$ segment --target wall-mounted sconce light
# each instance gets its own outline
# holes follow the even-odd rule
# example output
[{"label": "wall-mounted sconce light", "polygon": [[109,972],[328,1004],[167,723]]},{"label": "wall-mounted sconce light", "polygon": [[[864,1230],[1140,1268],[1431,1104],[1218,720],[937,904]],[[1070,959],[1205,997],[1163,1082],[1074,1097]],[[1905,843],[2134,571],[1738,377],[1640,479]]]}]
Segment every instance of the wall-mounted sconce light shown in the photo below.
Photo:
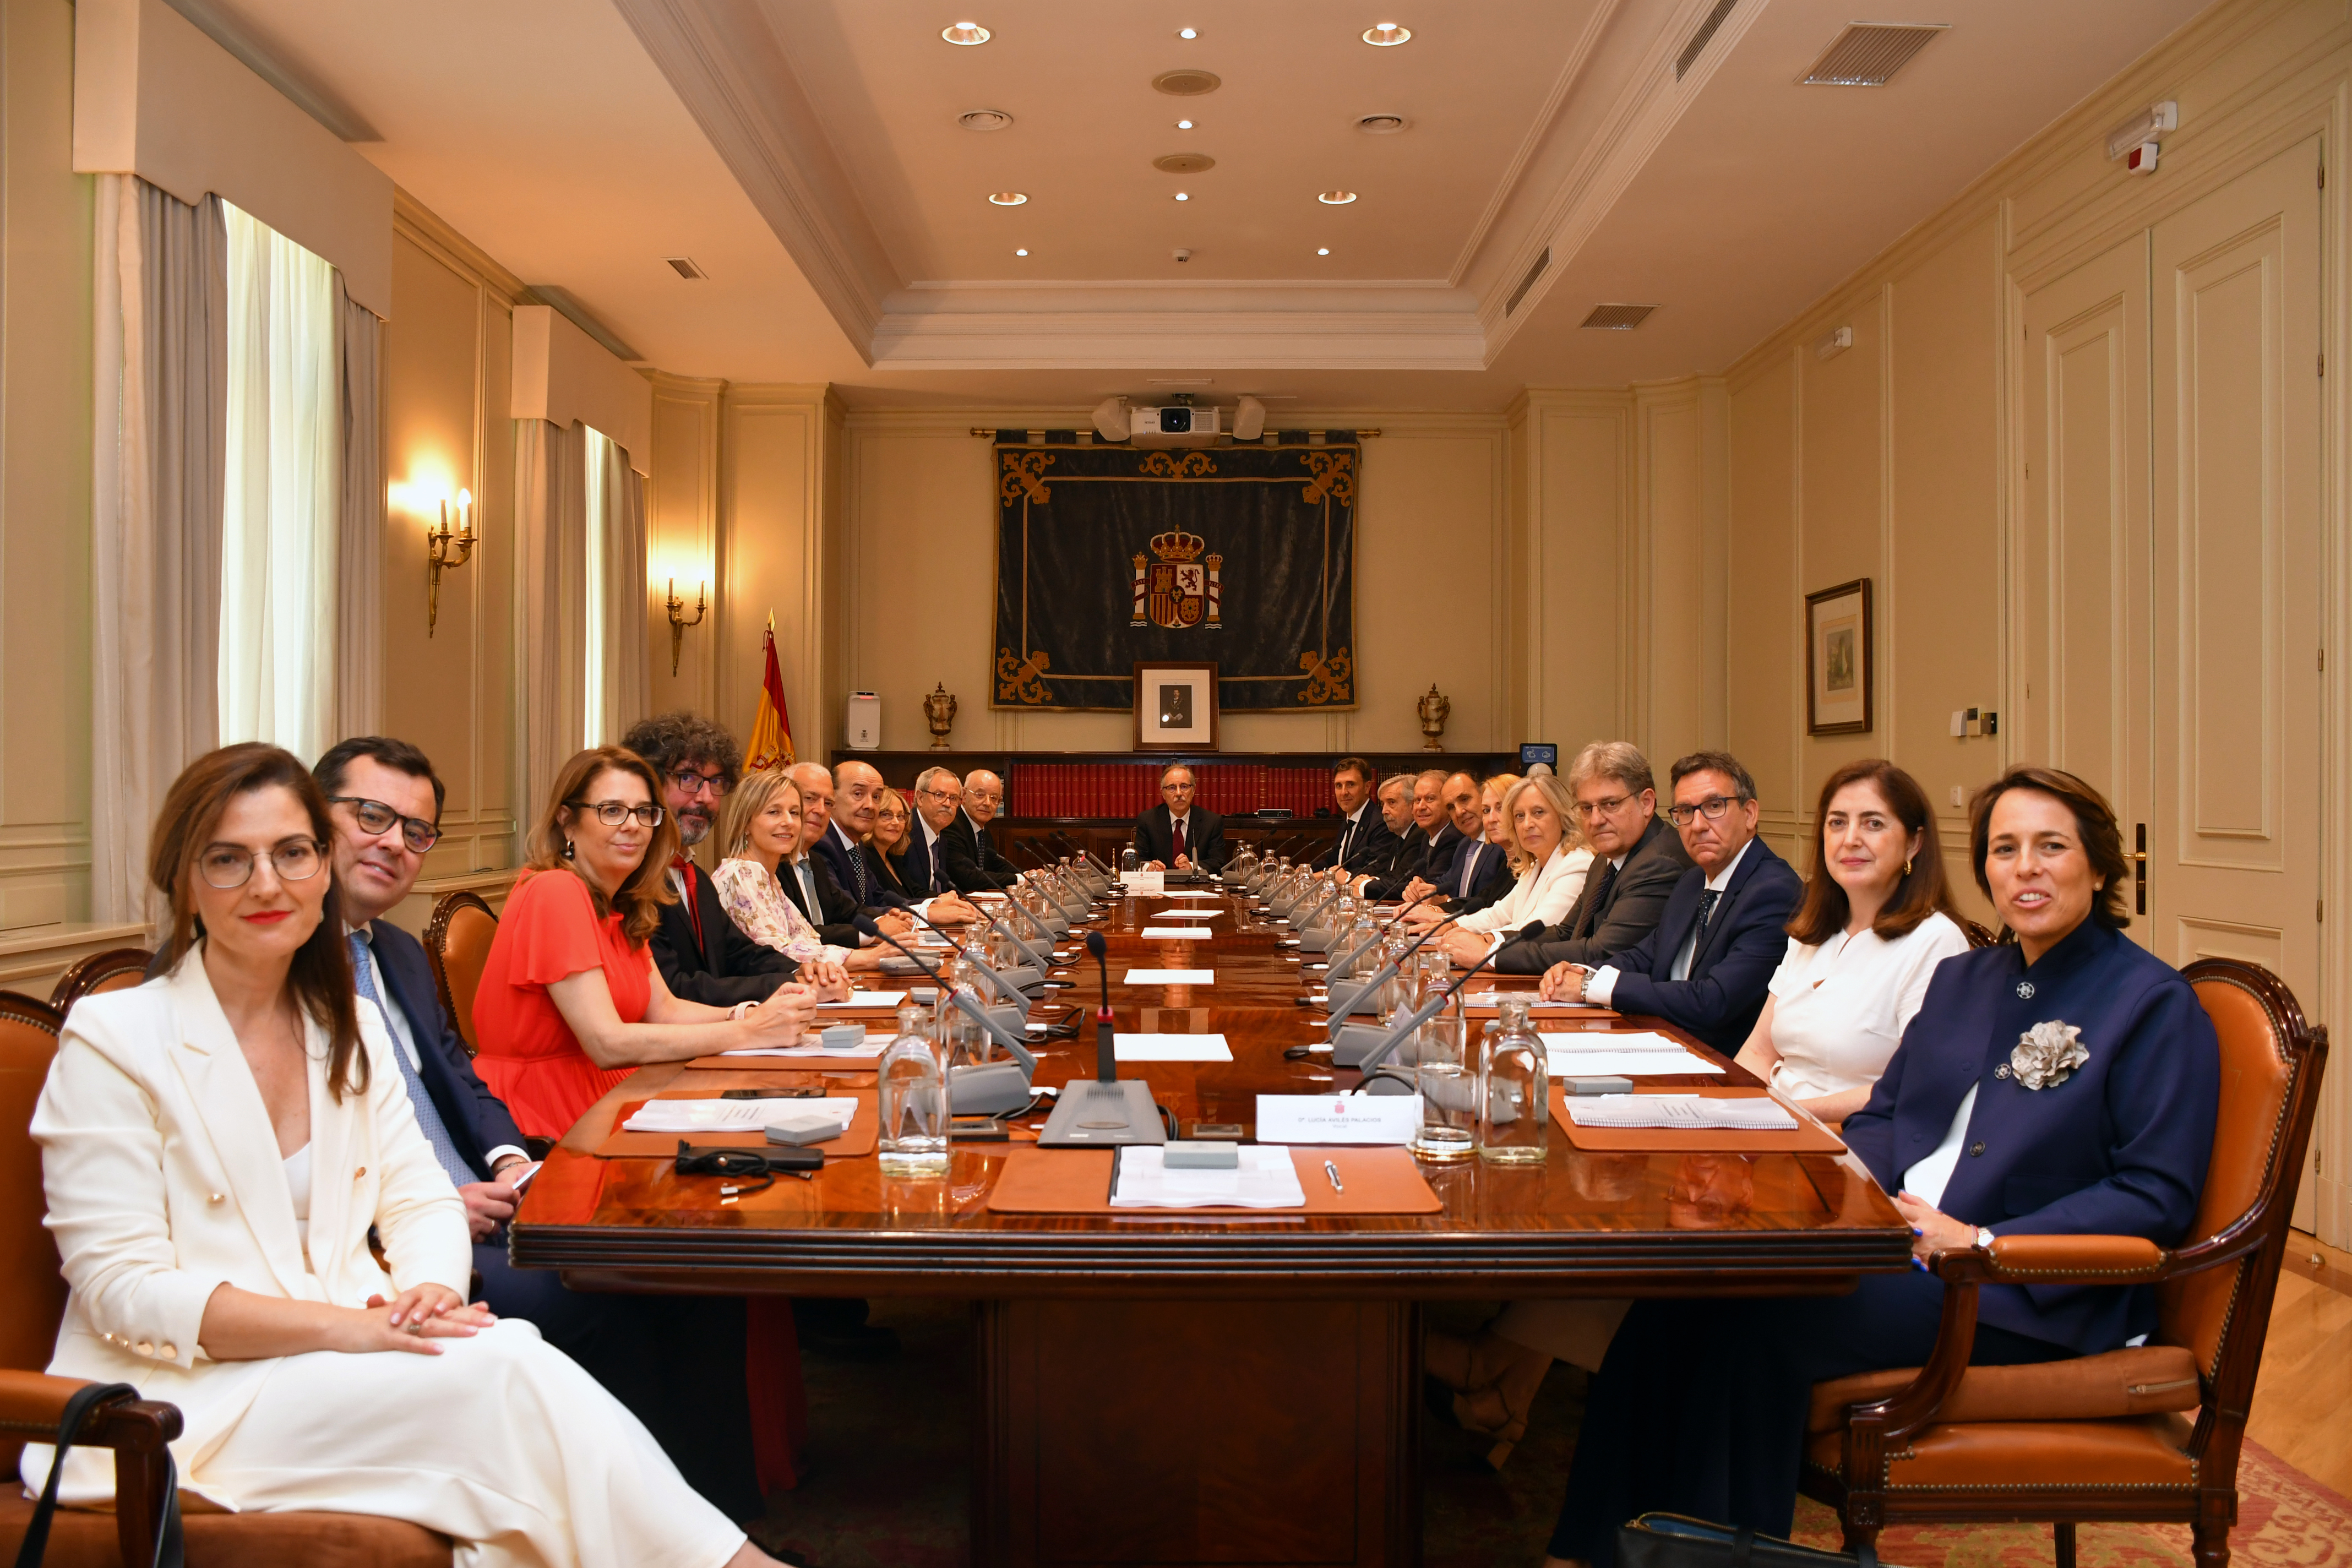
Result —
[{"label": "wall-mounted sconce light", "polygon": [[674,577],[669,580],[669,586],[666,603],[667,616],[672,628],[673,677],[678,674],[683,635],[686,629],[701,624],[707,613],[707,583],[699,586],[693,616],[689,619],[683,617],[684,603],[676,594]]},{"label": "wall-mounted sconce light", "polygon": [[428,548],[428,637],[432,637],[437,620],[437,594],[442,571],[465,566],[477,540],[470,528],[471,492],[459,489],[457,500],[457,529],[453,532],[449,525],[450,502],[444,499],[439,504],[438,526],[429,526],[425,536]]}]

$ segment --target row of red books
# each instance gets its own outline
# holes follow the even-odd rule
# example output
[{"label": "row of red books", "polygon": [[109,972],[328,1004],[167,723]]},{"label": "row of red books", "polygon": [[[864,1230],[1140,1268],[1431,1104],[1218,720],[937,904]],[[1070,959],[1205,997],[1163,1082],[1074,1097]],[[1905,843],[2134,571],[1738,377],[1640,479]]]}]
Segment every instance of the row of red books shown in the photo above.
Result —
[{"label": "row of red books", "polygon": [[[1025,818],[1131,818],[1160,801],[1160,763],[1016,763],[1007,784],[1006,816]],[[1222,816],[1248,815],[1265,808],[1286,808],[1302,818],[1331,806],[1328,768],[1287,768],[1251,763],[1202,763],[1194,768],[1196,805]]]}]

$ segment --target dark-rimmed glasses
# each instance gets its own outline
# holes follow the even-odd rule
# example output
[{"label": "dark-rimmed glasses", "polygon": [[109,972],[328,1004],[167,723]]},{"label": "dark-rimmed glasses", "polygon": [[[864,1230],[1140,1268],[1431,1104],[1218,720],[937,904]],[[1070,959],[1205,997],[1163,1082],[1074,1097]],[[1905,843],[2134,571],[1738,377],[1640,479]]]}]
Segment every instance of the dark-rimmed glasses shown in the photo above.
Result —
[{"label": "dark-rimmed glasses", "polygon": [[396,823],[401,826],[403,842],[411,850],[420,854],[430,851],[437,842],[440,834],[436,825],[423,819],[403,815],[387,804],[362,797],[331,795],[327,797],[331,803],[349,805],[362,830],[372,836],[382,836]]},{"label": "dark-rimmed glasses", "polygon": [[1670,821],[1677,827],[1687,826],[1697,816],[1701,816],[1711,821],[1719,819],[1735,802],[1730,798],[1715,795],[1691,805],[1678,804],[1669,808],[1666,814]]},{"label": "dark-rimmed glasses", "polygon": [[238,845],[216,844],[209,847],[198,857],[197,870],[206,884],[222,891],[240,888],[248,883],[257,860],[267,861],[279,882],[305,881],[317,874],[323,863],[325,845],[307,837],[291,837],[266,850],[256,851]]},{"label": "dark-rimmed glasses", "polygon": [[661,806],[650,804],[632,804],[609,800],[603,802],[569,801],[564,804],[572,809],[592,812],[599,822],[608,826],[617,827],[633,817],[638,825],[647,827],[657,826],[663,818],[664,811]]},{"label": "dark-rimmed glasses", "polygon": [[681,769],[666,776],[683,796],[690,798],[699,792],[707,792],[714,799],[722,798],[730,793],[731,785],[723,774],[708,774],[690,769]]}]

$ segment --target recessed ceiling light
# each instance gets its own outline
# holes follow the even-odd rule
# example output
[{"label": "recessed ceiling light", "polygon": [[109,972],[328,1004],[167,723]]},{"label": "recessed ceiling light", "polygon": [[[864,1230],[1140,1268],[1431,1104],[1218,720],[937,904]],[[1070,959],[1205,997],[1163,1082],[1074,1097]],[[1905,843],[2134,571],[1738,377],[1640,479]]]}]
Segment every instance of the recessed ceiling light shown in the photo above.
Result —
[{"label": "recessed ceiling light", "polygon": [[1175,122],[1175,128],[1181,131],[1189,131],[1194,128],[1194,122],[1188,119],[1182,119]]},{"label": "recessed ceiling light", "polygon": [[1391,112],[1379,112],[1360,117],[1357,122],[1358,129],[1364,133],[1379,135],[1398,133],[1405,130],[1408,122],[1402,114]]},{"label": "recessed ceiling light", "polygon": [[1317,254],[1320,257],[1328,257],[1330,253],[1328,247],[1318,247]]},{"label": "recessed ceiling light", "polygon": [[1002,206],[1015,206],[1025,204],[1028,199],[1024,193],[1006,191],[991,194],[987,199],[991,204]]},{"label": "recessed ceiling light", "polygon": [[985,132],[1000,131],[1010,127],[1013,122],[1013,117],[1007,111],[992,109],[976,109],[961,113],[957,118],[958,125],[969,131]]},{"label": "recessed ceiling light", "polygon": [[1396,23],[1382,22],[1366,30],[1362,35],[1364,42],[1376,47],[1391,47],[1403,44],[1412,37],[1409,29]]},{"label": "recessed ceiling light", "polygon": [[1189,201],[1189,193],[1179,192],[1174,195],[1173,200],[1180,202],[1185,202]]},{"label": "recessed ceiling light", "polygon": [[1324,205],[1339,205],[1351,204],[1358,199],[1356,192],[1344,190],[1330,190],[1318,194],[1318,200]]},{"label": "recessed ceiling light", "polygon": [[1024,258],[1028,256],[1030,252],[1024,247],[1016,249],[1015,256]]},{"label": "recessed ceiling light", "polygon": [[1186,26],[1179,29],[1177,35],[1181,39],[1189,40],[1196,39],[1199,36],[1196,28]]},{"label": "recessed ceiling light", "polygon": [[992,36],[988,28],[972,22],[959,22],[943,29],[941,36],[945,41],[957,45],[974,46],[987,42]]}]

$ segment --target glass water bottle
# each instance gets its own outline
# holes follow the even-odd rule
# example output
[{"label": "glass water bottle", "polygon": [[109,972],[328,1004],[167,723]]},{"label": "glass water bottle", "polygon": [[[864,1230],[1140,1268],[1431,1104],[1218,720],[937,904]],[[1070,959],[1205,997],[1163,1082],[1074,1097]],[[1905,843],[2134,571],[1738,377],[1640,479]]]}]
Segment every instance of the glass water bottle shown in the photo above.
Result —
[{"label": "glass water bottle", "polygon": [[1539,1163],[1546,1159],[1549,1121],[1549,1068],[1545,1046],[1529,1021],[1530,1001],[1521,996],[1500,1002],[1498,1021],[1484,1035],[1476,1072],[1477,1140],[1480,1157],[1501,1163]]},{"label": "glass water bottle", "polygon": [[1478,1118],[1475,1074],[1465,1054],[1465,1018],[1457,1000],[1421,1026],[1412,1043],[1417,1058],[1412,1070],[1416,1088],[1422,1098],[1422,1120],[1410,1146],[1416,1158],[1441,1163],[1466,1160],[1475,1151]]},{"label": "glass water bottle", "polygon": [[921,1005],[910,1002],[898,1008],[898,1032],[877,1063],[877,1098],[880,1121],[878,1160],[884,1174],[903,1177],[941,1176],[949,1168],[948,1113],[949,1102],[944,1068],[934,1033]]}]

